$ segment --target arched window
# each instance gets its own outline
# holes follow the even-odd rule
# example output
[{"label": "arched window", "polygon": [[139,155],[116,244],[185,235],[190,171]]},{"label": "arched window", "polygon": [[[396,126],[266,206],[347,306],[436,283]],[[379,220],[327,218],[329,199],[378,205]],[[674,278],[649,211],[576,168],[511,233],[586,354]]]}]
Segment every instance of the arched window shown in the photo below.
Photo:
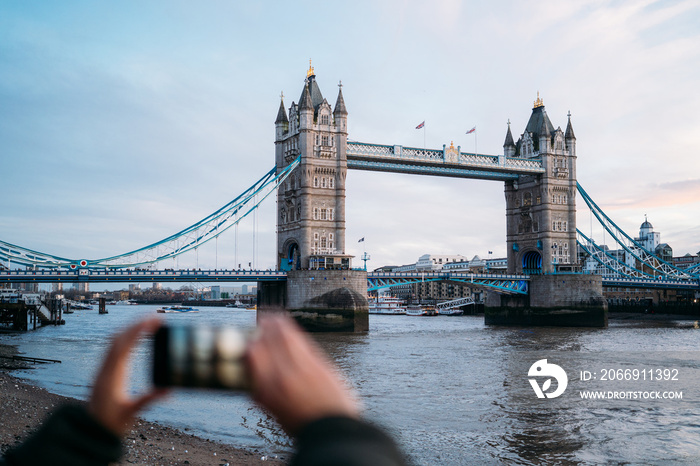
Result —
[{"label": "arched window", "polygon": [[328,219],[332,221],[333,219],[334,221],[334,210],[333,208],[329,208],[328,211]]},{"label": "arched window", "polygon": [[324,176],[321,180],[321,186],[322,188],[326,188],[327,182],[326,176],[325,178]]},{"label": "arched window", "polygon": [[329,188],[333,189],[334,187],[334,178],[332,177],[330,177],[328,181],[329,183]]},{"label": "arched window", "polygon": [[319,182],[318,177],[314,177],[314,179],[313,184],[314,188],[318,188],[319,186]]},{"label": "arched window", "polygon": [[318,218],[318,208],[313,208],[313,220],[317,220]]}]

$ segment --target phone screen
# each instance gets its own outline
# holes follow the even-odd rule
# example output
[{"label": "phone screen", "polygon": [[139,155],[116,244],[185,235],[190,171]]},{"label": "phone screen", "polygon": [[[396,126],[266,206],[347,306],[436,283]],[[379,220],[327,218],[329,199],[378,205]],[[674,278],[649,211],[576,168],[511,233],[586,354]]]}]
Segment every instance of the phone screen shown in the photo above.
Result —
[{"label": "phone screen", "polygon": [[242,359],[245,351],[246,343],[245,335],[239,330],[233,327],[215,327],[174,325],[160,327],[155,335],[154,346],[153,376],[155,385],[162,387],[174,386],[200,388],[214,388],[246,390],[249,385],[246,370]]}]

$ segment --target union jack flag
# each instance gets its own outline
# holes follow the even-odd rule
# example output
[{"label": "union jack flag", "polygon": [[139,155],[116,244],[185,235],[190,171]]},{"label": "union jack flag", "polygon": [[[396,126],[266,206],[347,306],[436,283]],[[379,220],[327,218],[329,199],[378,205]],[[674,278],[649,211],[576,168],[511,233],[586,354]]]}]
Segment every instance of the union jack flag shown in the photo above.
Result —
[{"label": "union jack flag", "polygon": [[416,129],[420,129],[424,127],[425,123],[425,121],[421,122],[418,126],[417,124]]}]

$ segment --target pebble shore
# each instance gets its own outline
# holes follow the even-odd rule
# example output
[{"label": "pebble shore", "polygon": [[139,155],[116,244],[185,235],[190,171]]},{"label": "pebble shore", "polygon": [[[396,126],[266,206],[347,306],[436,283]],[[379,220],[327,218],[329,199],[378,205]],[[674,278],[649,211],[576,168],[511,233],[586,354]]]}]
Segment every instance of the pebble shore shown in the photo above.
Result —
[{"label": "pebble shore", "polygon": [[[285,465],[285,458],[266,455],[257,451],[250,451],[195,436],[164,425],[139,419],[124,438],[125,454],[118,465],[213,465],[217,466],[230,465]],[[0,438],[0,454],[20,442],[33,432],[54,409],[65,403],[80,403],[80,401],[54,394],[25,382],[11,375],[8,371],[23,368],[23,364],[0,357]],[[13,346],[0,345],[0,356],[11,356],[17,352]]]}]

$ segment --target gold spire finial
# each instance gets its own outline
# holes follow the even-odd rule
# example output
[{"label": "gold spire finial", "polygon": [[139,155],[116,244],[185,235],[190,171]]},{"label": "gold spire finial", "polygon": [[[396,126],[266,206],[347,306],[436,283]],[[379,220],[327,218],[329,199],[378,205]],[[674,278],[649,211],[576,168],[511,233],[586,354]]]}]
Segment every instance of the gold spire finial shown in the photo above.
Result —
[{"label": "gold spire finial", "polygon": [[540,98],[539,91],[537,93],[537,98],[534,103],[534,108],[543,107],[544,105],[542,99]]},{"label": "gold spire finial", "polygon": [[309,59],[309,69],[307,72],[307,78],[314,75],[314,70],[313,66],[311,66],[312,61],[313,60]]}]

